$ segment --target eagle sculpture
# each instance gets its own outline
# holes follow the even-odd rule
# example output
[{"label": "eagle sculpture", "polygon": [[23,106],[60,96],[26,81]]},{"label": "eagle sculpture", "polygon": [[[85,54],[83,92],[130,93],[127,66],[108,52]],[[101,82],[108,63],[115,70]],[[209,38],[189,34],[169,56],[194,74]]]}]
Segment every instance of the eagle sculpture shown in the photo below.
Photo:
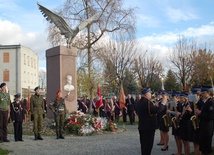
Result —
[{"label": "eagle sculpture", "polygon": [[67,45],[70,49],[70,45],[71,45],[73,40],[78,33],[79,32],[89,24],[91,24],[94,20],[96,18],[97,14],[94,15],[86,20],[82,22],[74,29],[71,28],[62,17],[54,13],[48,9],[38,3],[37,3],[44,17],[45,17],[47,21],[50,21],[50,23],[54,23],[59,29],[62,36],[63,34],[67,40]]}]

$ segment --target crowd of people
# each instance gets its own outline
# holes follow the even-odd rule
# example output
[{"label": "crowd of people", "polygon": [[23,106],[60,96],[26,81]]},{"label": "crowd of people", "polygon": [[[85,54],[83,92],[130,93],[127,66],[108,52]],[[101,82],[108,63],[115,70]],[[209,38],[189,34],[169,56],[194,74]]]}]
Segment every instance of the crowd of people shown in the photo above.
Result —
[{"label": "crowd of people", "polygon": [[[117,122],[119,122],[120,117],[122,117],[122,121],[125,122],[127,122],[127,118],[129,118],[130,123],[132,126],[135,121],[136,113],[135,106],[137,102],[140,98],[140,95],[135,98],[137,99],[135,99],[129,94],[126,96],[124,108],[121,109],[120,103],[118,98],[115,96],[110,97],[106,97],[102,99],[102,104],[99,108],[99,111],[96,106],[97,99],[95,97],[93,101],[92,99],[92,104],[93,114],[94,116],[105,117],[109,120]],[[81,98],[78,98],[77,102],[78,104],[78,110],[84,112],[82,113],[86,113],[89,111],[90,107],[90,102],[89,98],[85,97]]]},{"label": "crowd of people", "polygon": [[162,90],[157,93],[158,94],[152,96],[150,88],[142,89],[142,97],[136,104],[136,111],[138,115],[139,121],[139,131],[141,147],[141,151],[142,155],[147,155],[151,154],[153,146],[155,131],[158,128],[160,132],[160,141],[156,144],[164,147],[159,150],[163,151],[167,151],[170,147],[169,142],[169,127],[172,127],[172,134],[174,137],[177,149],[176,155],[182,155],[182,148],[185,155],[190,155],[190,143],[193,143],[195,155],[200,155],[205,154],[207,155],[212,154],[212,140],[214,128],[214,110],[213,91],[213,87],[206,87],[198,88],[194,87],[190,95],[186,92],[174,92],[170,94]]}]

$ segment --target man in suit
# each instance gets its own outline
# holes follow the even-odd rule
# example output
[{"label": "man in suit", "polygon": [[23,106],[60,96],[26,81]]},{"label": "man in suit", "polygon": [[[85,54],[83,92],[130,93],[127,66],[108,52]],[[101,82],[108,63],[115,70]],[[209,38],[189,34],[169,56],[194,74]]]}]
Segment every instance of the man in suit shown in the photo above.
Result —
[{"label": "man in suit", "polygon": [[142,98],[137,102],[136,109],[138,115],[139,121],[138,128],[140,137],[141,149],[141,154],[144,155],[150,155],[153,146],[155,131],[158,127],[156,114],[164,110],[164,105],[165,105],[167,101],[167,96],[166,98],[165,94],[161,104],[160,103],[159,107],[155,106],[150,100],[151,100],[151,90],[150,88],[146,88],[142,90]]},{"label": "man in suit", "polygon": [[127,107],[127,111],[129,118],[131,126],[132,125],[134,121],[134,116],[135,118],[134,113],[134,105],[135,103],[133,98],[129,93],[127,96],[126,103]]}]

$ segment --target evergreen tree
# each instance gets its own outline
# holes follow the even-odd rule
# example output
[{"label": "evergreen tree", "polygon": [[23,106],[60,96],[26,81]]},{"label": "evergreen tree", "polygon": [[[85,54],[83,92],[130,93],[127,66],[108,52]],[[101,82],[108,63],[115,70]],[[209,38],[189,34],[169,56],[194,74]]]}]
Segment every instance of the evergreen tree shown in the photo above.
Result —
[{"label": "evergreen tree", "polygon": [[125,71],[124,84],[124,92],[127,94],[139,94],[139,88],[137,84],[137,80],[135,79],[134,75],[131,71],[127,70]]},{"label": "evergreen tree", "polygon": [[164,87],[166,91],[179,90],[181,89],[177,87],[179,86],[177,83],[176,78],[173,72],[171,71],[173,70],[168,70],[166,79],[165,79],[164,83]]}]

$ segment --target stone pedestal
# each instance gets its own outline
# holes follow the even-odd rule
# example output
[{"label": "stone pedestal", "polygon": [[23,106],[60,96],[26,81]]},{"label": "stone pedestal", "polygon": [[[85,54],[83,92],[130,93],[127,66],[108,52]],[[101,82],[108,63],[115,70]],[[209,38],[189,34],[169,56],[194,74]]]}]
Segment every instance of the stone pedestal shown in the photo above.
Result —
[{"label": "stone pedestal", "polygon": [[[70,95],[66,98],[65,103],[66,103],[66,107],[69,113],[77,110],[77,84],[76,65],[76,61],[77,49],[73,47],[70,49],[64,46],[58,46],[53,48],[46,50],[46,54],[47,74],[47,102],[48,104],[52,102],[52,100],[56,97],[56,93],[59,89],[62,90],[62,96],[64,97],[66,96],[68,92],[64,90],[64,87],[67,83],[66,79],[67,75],[71,75],[72,77],[72,85],[74,86],[74,90],[70,91]],[[49,108],[47,108],[47,112],[48,118],[53,118],[53,115],[52,110],[51,112]]]}]

